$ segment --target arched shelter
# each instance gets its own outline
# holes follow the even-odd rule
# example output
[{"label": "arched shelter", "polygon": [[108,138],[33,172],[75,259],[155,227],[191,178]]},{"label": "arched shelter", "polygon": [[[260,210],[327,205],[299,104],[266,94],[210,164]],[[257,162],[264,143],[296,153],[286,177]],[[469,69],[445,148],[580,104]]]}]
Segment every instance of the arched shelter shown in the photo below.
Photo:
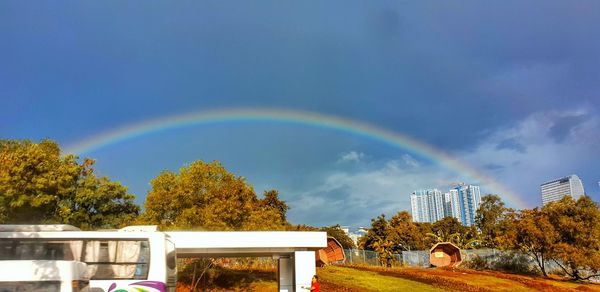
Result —
[{"label": "arched shelter", "polygon": [[338,262],[342,262],[345,260],[345,256],[344,252],[343,247],[334,237],[327,237],[327,247],[319,250],[315,253],[317,266],[323,267],[323,266],[331,264]]},{"label": "arched shelter", "polygon": [[435,244],[431,249],[430,252],[430,262],[433,266],[440,267],[455,267],[459,265],[462,261],[461,250],[455,245],[449,242],[443,242]]}]

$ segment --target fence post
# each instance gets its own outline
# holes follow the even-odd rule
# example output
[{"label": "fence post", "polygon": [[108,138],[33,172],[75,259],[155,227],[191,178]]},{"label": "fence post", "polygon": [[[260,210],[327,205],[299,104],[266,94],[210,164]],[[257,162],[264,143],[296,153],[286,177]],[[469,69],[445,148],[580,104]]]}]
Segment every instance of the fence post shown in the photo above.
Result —
[{"label": "fence post", "polygon": [[352,249],[351,249],[349,253],[350,255],[350,264],[353,264],[353,255],[354,257],[353,253],[354,253]]}]

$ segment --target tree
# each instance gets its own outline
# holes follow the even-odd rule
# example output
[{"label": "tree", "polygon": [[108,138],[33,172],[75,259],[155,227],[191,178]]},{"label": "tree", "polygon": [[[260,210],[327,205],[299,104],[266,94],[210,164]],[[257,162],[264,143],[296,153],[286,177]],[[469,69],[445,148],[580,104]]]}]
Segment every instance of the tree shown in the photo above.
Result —
[{"label": "tree", "polygon": [[156,224],[165,229],[182,229],[229,230],[282,230],[286,228],[285,213],[289,207],[279,199],[276,191],[267,191],[263,200],[258,199],[252,187],[246,183],[245,179],[229,172],[217,161],[206,163],[202,161],[195,161],[189,165],[182,167],[178,173],[165,171],[151,181],[151,188],[145,203],[145,211],[140,221],[149,224]]},{"label": "tree", "polygon": [[75,225],[83,229],[89,229],[121,227],[136,217],[139,211],[139,207],[133,203],[134,196],[128,193],[126,187],[105,177],[97,177],[92,167],[95,161],[85,158],[81,164],[77,162],[77,157],[73,155],[62,156],[58,144],[50,140],[46,140],[36,143],[26,140],[0,140],[0,223],[63,223]]},{"label": "tree", "polygon": [[387,237],[389,225],[388,221],[385,219],[385,215],[382,214],[376,218],[371,219],[371,228],[367,232],[367,234],[359,238],[359,248],[363,249],[367,249],[374,250],[373,244],[382,238]]},{"label": "tree", "polygon": [[433,228],[432,223],[426,222],[416,222],[415,225],[418,228],[421,239],[422,246],[417,249],[424,250],[426,250],[431,248],[434,244],[439,242],[430,236],[427,235],[429,234],[433,234]]},{"label": "tree", "polygon": [[289,209],[289,207],[286,203],[286,202],[279,199],[279,193],[278,191],[273,189],[274,190],[269,190],[264,192],[264,197],[262,200],[263,205],[267,207],[267,208],[271,208],[277,211],[283,220],[286,221],[286,214]]},{"label": "tree", "polygon": [[480,206],[477,211],[475,218],[475,224],[481,233],[482,241],[483,246],[492,248],[497,246],[496,240],[502,230],[502,221],[507,211],[507,209],[499,196],[490,194],[482,197]]},{"label": "tree", "polygon": [[510,227],[507,230],[500,241],[501,246],[520,251],[533,257],[543,275],[547,276],[545,264],[550,258],[552,252],[559,238],[558,233],[546,215],[537,208],[533,209],[526,209],[522,211],[508,223]]},{"label": "tree", "polygon": [[554,227],[558,236],[558,240],[549,253],[549,258],[552,258],[554,262],[560,266],[565,273],[575,280],[584,280],[600,275],[600,210],[597,204],[588,197],[584,196],[575,201],[569,195],[557,202],[553,202],[544,206],[541,210],[551,225]]},{"label": "tree", "polygon": [[432,231],[430,236],[436,239],[436,242],[446,242],[450,241],[453,234],[461,234],[465,233],[466,228],[454,217],[446,217],[441,220],[437,221],[432,224]]},{"label": "tree", "polygon": [[379,237],[373,242],[372,246],[373,250],[377,252],[379,261],[381,265],[387,267],[391,267],[392,263],[394,260],[394,243],[390,240],[386,238]]},{"label": "tree", "polygon": [[456,245],[460,248],[464,249],[476,247],[480,242],[477,231],[474,227],[464,227],[455,217],[446,217],[436,222],[431,225],[431,232],[424,234],[431,239],[428,241],[431,245],[440,242],[450,242]]},{"label": "tree", "polygon": [[341,229],[340,225],[333,225],[335,226],[325,227],[321,228],[321,231],[326,231],[328,236],[330,236],[334,238],[341,244],[344,249],[352,249],[356,248],[356,246],[353,240]]},{"label": "tree", "polygon": [[388,237],[394,243],[397,252],[401,252],[403,250],[427,249],[428,248],[424,243],[424,235],[416,224],[412,222],[411,215],[406,211],[401,211],[391,218],[389,223],[390,231]]},{"label": "tree", "polygon": [[381,264],[385,266],[391,266],[391,264],[394,260],[393,253],[400,247],[390,239],[391,230],[389,222],[385,219],[385,215],[383,214],[371,220],[371,227],[365,235],[359,239],[359,247],[377,252]]}]

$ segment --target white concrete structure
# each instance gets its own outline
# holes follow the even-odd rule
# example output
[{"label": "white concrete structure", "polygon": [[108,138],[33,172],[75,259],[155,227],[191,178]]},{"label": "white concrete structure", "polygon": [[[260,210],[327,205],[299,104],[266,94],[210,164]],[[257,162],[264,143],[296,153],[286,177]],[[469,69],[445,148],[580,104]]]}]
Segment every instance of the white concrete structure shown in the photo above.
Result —
[{"label": "white concrete structure", "polygon": [[540,187],[541,189],[542,205],[545,205],[551,202],[561,200],[564,196],[569,195],[576,200],[580,197],[584,195],[584,191],[583,184],[580,178],[576,175],[569,176],[557,179],[544,183]]},{"label": "white concrete structure", "polygon": [[302,291],[301,286],[310,286],[312,276],[316,274],[315,251],[327,246],[327,237],[325,232],[187,232],[166,232],[176,246],[177,256],[182,258],[189,257],[272,257],[278,260],[278,273],[279,291]]}]

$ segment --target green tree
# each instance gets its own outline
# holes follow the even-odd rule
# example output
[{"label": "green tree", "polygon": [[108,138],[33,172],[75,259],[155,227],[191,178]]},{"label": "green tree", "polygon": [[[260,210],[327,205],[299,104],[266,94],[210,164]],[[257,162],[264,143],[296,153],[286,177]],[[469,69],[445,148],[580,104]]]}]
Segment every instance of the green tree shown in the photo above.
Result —
[{"label": "green tree", "polygon": [[550,221],[548,217],[538,208],[528,209],[520,211],[515,217],[511,216],[510,222],[506,223],[510,226],[499,242],[501,247],[520,251],[529,255],[534,258],[542,274],[547,277],[546,262],[551,259],[551,254],[559,238],[559,234]]},{"label": "green tree", "polygon": [[286,215],[286,214],[289,209],[289,207],[285,201],[279,199],[279,192],[276,190],[267,190],[269,191],[264,191],[264,197],[262,200],[263,205],[276,211],[279,213],[281,218],[285,221],[287,220]]},{"label": "green tree", "polygon": [[390,240],[386,238],[379,237],[373,242],[372,246],[373,250],[377,252],[379,261],[381,265],[387,267],[391,267],[394,260],[394,243]]},{"label": "green tree", "polygon": [[556,231],[558,238],[557,242],[549,252],[549,257],[562,268],[565,273],[575,280],[584,280],[600,275],[600,210],[597,204],[591,200],[588,196],[584,196],[575,201],[569,195],[557,202],[553,202],[544,206],[542,211]]},{"label": "green tree", "polygon": [[479,245],[480,242],[476,228],[472,227],[464,227],[455,217],[446,217],[436,222],[431,225],[431,231],[425,235],[430,238],[429,243],[430,243],[429,247],[438,242],[452,242],[460,248],[473,248]]},{"label": "green tree", "polygon": [[178,173],[165,171],[151,181],[152,188],[145,201],[145,211],[140,221],[149,224],[156,224],[165,229],[243,230],[282,230],[286,228],[285,213],[287,206],[284,202],[279,200],[277,192],[273,191],[266,192],[264,200],[258,199],[252,187],[246,183],[245,179],[229,172],[217,161],[206,163],[202,161],[195,161],[189,165],[182,167]]},{"label": "green tree", "polygon": [[386,238],[389,232],[389,224],[386,219],[384,214],[382,214],[376,218],[371,219],[371,227],[363,237],[359,238],[359,248],[363,249],[374,250],[373,244],[378,241],[379,241],[383,238]]},{"label": "green tree", "polygon": [[480,206],[477,211],[475,218],[475,224],[481,233],[482,243],[483,246],[492,248],[497,246],[496,240],[502,231],[502,222],[508,210],[502,201],[499,196],[490,194],[482,197]]},{"label": "green tree", "polygon": [[386,219],[384,213],[376,218],[371,219],[371,227],[365,235],[359,239],[359,247],[363,249],[372,250],[378,253],[380,263],[385,266],[390,266],[394,260],[393,254],[398,251],[400,247],[392,240],[390,235],[392,234],[390,224]]},{"label": "green tree", "polygon": [[333,226],[325,227],[321,228],[321,231],[326,231],[327,235],[333,237],[342,245],[344,249],[353,249],[357,248],[353,240],[342,230],[340,225],[335,225]]},{"label": "green tree", "polygon": [[394,244],[396,252],[400,252],[403,250],[410,250],[427,249],[424,239],[425,235],[421,232],[418,226],[414,223],[412,221],[411,215],[406,211],[401,211],[392,217],[389,223],[390,230],[388,236],[388,237]]},{"label": "green tree", "polygon": [[63,223],[75,225],[83,229],[89,229],[121,227],[136,217],[140,208],[133,203],[134,196],[128,193],[126,188],[117,182],[113,182],[105,177],[97,177],[92,167],[95,161],[86,158],[82,163],[77,163],[77,157],[73,155],[62,156],[58,144],[50,140],[46,140],[36,143],[26,140],[0,140],[0,223]]},{"label": "green tree", "polygon": [[418,228],[420,236],[422,245],[417,249],[422,250],[427,250],[431,248],[434,244],[438,242],[435,238],[433,238],[427,234],[433,234],[433,228],[432,223],[426,222],[416,222],[415,225]]},{"label": "green tree", "polygon": [[462,234],[466,232],[466,228],[454,217],[446,217],[441,220],[437,221],[432,224],[432,232],[428,235],[433,238],[434,238],[436,242],[447,242],[451,241],[451,237],[455,234]]}]

